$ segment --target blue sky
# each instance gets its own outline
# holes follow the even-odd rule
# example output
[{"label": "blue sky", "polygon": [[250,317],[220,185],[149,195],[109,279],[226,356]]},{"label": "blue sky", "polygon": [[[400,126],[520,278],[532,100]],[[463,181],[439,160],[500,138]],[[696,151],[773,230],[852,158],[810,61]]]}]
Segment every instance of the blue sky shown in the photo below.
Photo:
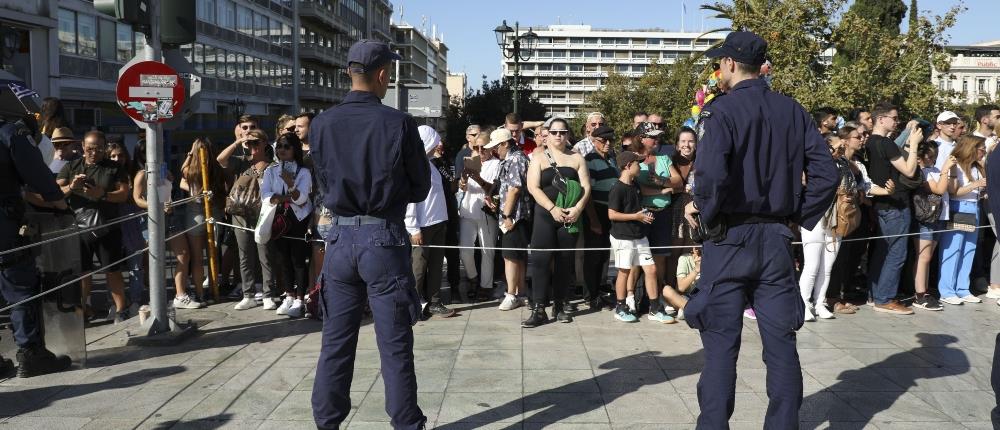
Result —
[{"label": "blue sky", "polygon": [[[443,33],[445,44],[449,47],[448,66],[452,72],[464,72],[468,75],[470,88],[479,88],[484,74],[491,80],[500,77],[500,55],[492,30],[505,18],[511,27],[517,20],[524,26],[545,26],[558,23],[569,24],[588,24],[596,28],[662,28],[675,31],[681,28],[682,0],[646,0],[641,8],[632,7],[639,2],[616,0],[505,0],[501,2],[457,0],[392,0],[395,10],[392,22],[398,22],[401,8],[403,13],[403,20],[418,28],[425,16],[427,33],[431,33],[431,26],[436,25],[438,33]],[[1000,39],[1000,31],[990,20],[1000,16],[1000,3],[996,0],[963,0],[968,10],[959,17],[958,23],[950,32],[951,44],[969,44],[983,41]],[[703,12],[697,7],[708,0],[686,0],[685,30],[701,31]],[[919,0],[918,8],[942,15],[955,0]],[[704,29],[718,28],[723,23],[705,18]]]}]

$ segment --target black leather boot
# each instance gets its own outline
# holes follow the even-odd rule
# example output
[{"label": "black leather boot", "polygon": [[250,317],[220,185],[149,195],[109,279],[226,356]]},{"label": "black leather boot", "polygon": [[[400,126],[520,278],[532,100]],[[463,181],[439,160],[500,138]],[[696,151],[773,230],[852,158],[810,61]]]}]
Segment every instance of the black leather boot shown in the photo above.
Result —
[{"label": "black leather boot", "polygon": [[61,372],[67,370],[72,364],[71,359],[67,356],[57,356],[48,350],[43,346],[36,346],[34,347],[18,349],[17,358],[19,365],[17,372],[18,378],[27,378],[52,373]]},{"label": "black leather boot", "polygon": [[573,321],[572,317],[569,309],[565,303],[558,303],[553,306],[553,311],[554,317],[557,322],[564,323],[569,323]]},{"label": "black leather boot", "polygon": [[522,322],[522,327],[527,328],[532,328],[540,326],[547,323],[549,321],[545,311],[545,306],[537,303],[532,306],[532,311],[528,319]]}]

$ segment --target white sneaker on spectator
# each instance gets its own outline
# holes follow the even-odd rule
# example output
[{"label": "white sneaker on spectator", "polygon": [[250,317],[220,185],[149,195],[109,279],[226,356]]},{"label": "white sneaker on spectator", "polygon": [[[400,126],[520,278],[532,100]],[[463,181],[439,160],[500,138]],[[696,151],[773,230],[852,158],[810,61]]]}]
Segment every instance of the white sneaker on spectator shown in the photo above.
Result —
[{"label": "white sneaker on spectator", "polygon": [[198,309],[204,306],[203,304],[198,302],[193,299],[188,295],[178,296],[173,299],[173,304],[174,308],[179,309]]},{"label": "white sneaker on spectator", "polygon": [[250,297],[244,297],[241,301],[234,306],[234,310],[245,310],[253,308],[259,305],[254,298]]},{"label": "white sneaker on spectator", "polygon": [[508,293],[505,293],[505,297],[499,306],[499,311],[509,311],[518,308],[520,305],[520,301],[517,300],[516,296],[512,295]]},{"label": "white sneaker on spectator", "polygon": [[824,319],[832,319],[836,316],[825,306],[827,305],[820,303],[815,308],[815,314],[817,318]]},{"label": "white sneaker on spectator", "polygon": [[982,300],[976,296],[972,294],[961,297],[961,300],[966,303],[982,303]]},{"label": "white sneaker on spectator", "polygon": [[[293,299],[287,295],[282,302],[280,306],[277,307],[276,314],[279,315],[288,315],[289,310],[293,303]],[[273,299],[272,302],[273,304]]]},{"label": "white sneaker on spectator", "polygon": [[636,306],[635,299],[634,295],[628,295],[626,299],[626,304],[634,316],[635,313],[636,315]]},{"label": "white sneaker on spectator", "polygon": [[293,299],[291,306],[287,310],[287,316],[291,318],[299,318],[303,317],[304,313],[304,307],[302,301],[299,299]]},{"label": "white sneaker on spectator", "polygon": [[275,302],[273,298],[267,298],[263,299],[263,310],[274,310],[278,308],[278,306]]},{"label": "white sneaker on spectator", "polygon": [[1000,299],[1000,288],[989,288],[987,292],[986,297],[990,299]]},{"label": "white sneaker on spectator", "polygon": [[264,294],[259,292],[255,294],[254,299],[256,301],[259,303],[263,302],[264,296],[262,295]]},{"label": "white sneaker on spectator", "polygon": [[811,306],[807,305],[805,305],[804,312],[804,321],[811,322],[812,322],[816,321],[816,317],[814,315],[812,311]]},{"label": "white sneaker on spectator", "polygon": [[964,300],[958,297],[953,296],[951,297],[942,297],[940,300],[941,302],[946,303],[950,305],[960,305],[964,304]]}]

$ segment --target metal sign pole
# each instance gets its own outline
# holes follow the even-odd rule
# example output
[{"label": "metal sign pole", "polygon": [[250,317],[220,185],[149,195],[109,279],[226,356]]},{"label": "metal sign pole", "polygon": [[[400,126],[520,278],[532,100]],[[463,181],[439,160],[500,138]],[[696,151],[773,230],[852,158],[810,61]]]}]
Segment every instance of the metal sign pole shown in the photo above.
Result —
[{"label": "metal sign pole", "polygon": [[[148,334],[156,334],[169,331],[171,327],[168,319],[164,284],[165,274],[165,215],[158,187],[160,178],[163,128],[159,122],[146,123],[146,193],[149,204],[148,217],[149,239],[149,285],[151,314],[146,327]],[[148,61],[162,61],[159,31],[159,1],[149,1],[150,29],[147,39],[146,55]]]}]

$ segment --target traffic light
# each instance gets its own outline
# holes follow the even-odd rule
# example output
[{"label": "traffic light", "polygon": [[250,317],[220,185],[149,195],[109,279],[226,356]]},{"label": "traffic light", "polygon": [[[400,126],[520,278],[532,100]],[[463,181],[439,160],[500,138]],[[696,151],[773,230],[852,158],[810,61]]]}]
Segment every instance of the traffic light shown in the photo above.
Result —
[{"label": "traffic light", "polygon": [[150,1],[158,1],[159,6],[160,26],[159,30],[161,41],[165,48],[175,47],[191,43],[196,40],[196,0],[171,0],[167,1],[151,0],[94,0],[95,7],[98,11],[114,17],[121,22],[132,25],[135,30],[149,36],[150,24]]},{"label": "traffic light", "polygon": [[160,30],[161,42],[166,48],[188,44],[196,41],[196,0],[170,0],[160,2]]},{"label": "traffic light", "polygon": [[150,27],[149,4],[149,0],[94,0],[94,6],[100,12],[114,17],[120,21],[132,25],[134,30],[148,35]]}]

